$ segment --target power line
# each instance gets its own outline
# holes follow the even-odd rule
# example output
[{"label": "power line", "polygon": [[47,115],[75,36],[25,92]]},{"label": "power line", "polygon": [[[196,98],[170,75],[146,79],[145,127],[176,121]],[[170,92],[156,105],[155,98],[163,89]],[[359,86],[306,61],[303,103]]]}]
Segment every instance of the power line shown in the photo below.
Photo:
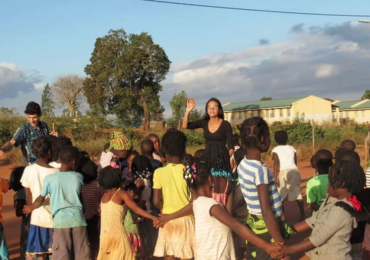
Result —
[{"label": "power line", "polygon": [[222,9],[240,11],[258,12],[271,13],[283,14],[296,15],[300,15],[321,16],[342,17],[353,17],[357,18],[361,17],[365,17],[369,18],[370,16],[370,15],[352,14],[344,14],[322,13],[301,12],[289,11],[273,10],[257,9],[245,8],[233,7],[221,6],[207,5],[188,3],[175,2],[171,1],[155,0],[141,0],[141,1],[158,3],[163,4],[167,4],[178,5],[196,7],[210,8],[217,9]]}]

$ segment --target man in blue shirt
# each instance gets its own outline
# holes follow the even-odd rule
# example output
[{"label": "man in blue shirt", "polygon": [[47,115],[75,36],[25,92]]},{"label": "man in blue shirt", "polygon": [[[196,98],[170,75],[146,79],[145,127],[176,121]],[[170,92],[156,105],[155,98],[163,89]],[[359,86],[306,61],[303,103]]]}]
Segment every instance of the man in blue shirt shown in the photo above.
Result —
[{"label": "man in blue shirt", "polygon": [[18,147],[20,144],[26,167],[27,166],[35,162],[36,158],[32,151],[31,146],[34,140],[41,136],[46,136],[50,134],[56,136],[57,136],[57,132],[49,132],[48,125],[44,122],[40,121],[41,115],[42,115],[40,105],[32,101],[27,104],[25,113],[29,122],[19,127],[14,135],[11,140],[4,144],[0,149],[0,157],[4,156],[4,153],[11,150],[13,146]]}]

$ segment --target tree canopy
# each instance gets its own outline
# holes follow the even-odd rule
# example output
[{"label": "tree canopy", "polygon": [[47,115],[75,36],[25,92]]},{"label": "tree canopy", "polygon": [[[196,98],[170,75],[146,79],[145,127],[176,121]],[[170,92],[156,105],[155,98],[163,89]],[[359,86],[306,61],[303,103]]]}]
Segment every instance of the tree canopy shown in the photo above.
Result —
[{"label": "tree canopy", "polygon": [[261,101],[272,100],[272,97],[263,97],[259,100]]},{"label": "tree canopy", "polygon": [[362,100],[366,99],[370,99],[370,90],[366,90],[361,98]]},{"label": "tree canopy", "polygon": [[165,52],[159,45],[154,43],[151,36],[146,33],[136,34],[128,34],[122,29],[117,30],[110,30],[108,34],[101,38],[97,38],[90,62],[85,68],[85,73],[89,76],[85,79],[84,86],[85,95],[92,110],[104,114],[108,113],[115,114],[118,118],[130,115],[135,115],[136,120],[138,115],[144,116],[143,129],[150,129],[150,116],[161,114],[164,110],[159,101],[159,92],[163,89],[161,84],[169,70],[170,62]]},{"label": "tree canopy", "polygon": [[55,107],[53,98],[52,91],[52,90],[48,83],[47,85],[45,85],[42,95],[41,106],[41,107],[43,115],[48,116],[53,116],[54,114],[53,110],[54,110]]},{"label": "tree canopy", "polygon": [[179,126],[177,126],[184,115],[185,114],[187,99],[187,95],[185,91],[183,90],[179,93],[175,93],[169,103],[171,103],[170,104],[172,111],[172,116],[173,117],[169,118],[168,123],[173,126],[177,127]]},{"label": "tree canopy", "polygon": [[64,107],[66,104],[68,109],[71,117],[74,116],[80,104],[80,101],[83,95],[83,86],[84,78],[77,75],[64,75],[66,76],[61,76],[57,78],[55,82],[53,83],[52,92],[56,103],[59,104],[59,107]]}]

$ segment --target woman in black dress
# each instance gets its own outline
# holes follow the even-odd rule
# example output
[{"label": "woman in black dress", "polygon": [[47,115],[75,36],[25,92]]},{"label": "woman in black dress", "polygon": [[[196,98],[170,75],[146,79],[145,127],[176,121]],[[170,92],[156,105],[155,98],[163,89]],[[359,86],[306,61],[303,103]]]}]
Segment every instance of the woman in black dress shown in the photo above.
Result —
[{"label": "woman in black dress", "polygon": [[[230,165],[230,157],[234,151],[234,147],[232,131],[230,123],[224,120],[224,115],[222,106],[219,100],[215,98],[211,98],[206,104],[205,108],[206,112],[204,119],[193,122],[188,122],[190,112],[195,108],[196,104],[194,99],[188,99],[186,111],[182,123],[182,127],[186,129],[192,129],[203,128],[206,146],[206,148],[202,158],[208,165],[211,170],[214,182],[213,197],[214,198],[225,206],[227,205],[227,209],[231,212],[231,201],[228,203],[228,195],[231,190],[231,185],[230,181],[233,179],[231,166]],[[228,149],[226,146],[227,142]]]}]

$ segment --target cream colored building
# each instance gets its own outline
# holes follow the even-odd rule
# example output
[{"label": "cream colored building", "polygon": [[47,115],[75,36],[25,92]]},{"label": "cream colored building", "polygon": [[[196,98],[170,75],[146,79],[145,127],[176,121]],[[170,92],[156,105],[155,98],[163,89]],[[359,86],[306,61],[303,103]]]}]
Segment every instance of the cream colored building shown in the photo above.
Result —
[{"label": "cream colored building", "polygon": [[353,120],[360,123],[364,123],[370,120],[370,100],[354,101],[334,101],[334,102],[315,96],[311,95],[306,97],[296,98],[277,99],[260,101],[254,101],[235,103],[228,103],[223,106],[225,116],[225,120],[229,121],[232,124],[238,124],[244,121],[245,119],[256,116],[261,116],[270,124],[277,121],[293,121],[296,116],[301,116],[308,121],[313,121],[318,124],[334,122],[339,124],[340,123],[346,122],[346,120]]},{"label": "cream colored building", "polygon": [[345,122],[349,120],[354,121],[358,123],[365,123],[370,122],[370,102],[369,98],[364,100],[348,101],[334,101],[333,103],[332,116],[334,120],[343,124]]}]

